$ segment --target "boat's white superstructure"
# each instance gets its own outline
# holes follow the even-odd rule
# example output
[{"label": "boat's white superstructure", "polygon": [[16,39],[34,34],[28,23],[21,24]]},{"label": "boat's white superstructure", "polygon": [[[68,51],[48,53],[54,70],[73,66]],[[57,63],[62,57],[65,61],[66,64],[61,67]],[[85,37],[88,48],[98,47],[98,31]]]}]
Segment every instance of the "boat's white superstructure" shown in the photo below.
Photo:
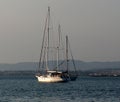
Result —
[{"label": "boat's white superstructure", "polygon": [[36,75],[37,78],[39,82],[49,83],[49,82],[53,83],[51,82],[67,82],[69,78],[66,76],[62,75],[62,72],[48,72],[47,74],[43,75]]}]

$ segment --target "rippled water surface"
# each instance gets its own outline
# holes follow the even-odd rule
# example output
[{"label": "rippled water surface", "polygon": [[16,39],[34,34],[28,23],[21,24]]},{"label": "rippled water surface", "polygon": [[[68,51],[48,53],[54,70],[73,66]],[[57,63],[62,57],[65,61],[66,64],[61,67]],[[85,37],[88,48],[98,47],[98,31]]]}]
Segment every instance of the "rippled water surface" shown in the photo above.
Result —
[{"label": "rippled water surface", "polygon": [[39,83],[37,82],[36,78],[32,77],[19,77],[15,76],[17,77],[0,77],[0,102],[120,102],[120,78],[118,77],[79,77],[76,81],[65,83],[51,83],[47,84]]}]

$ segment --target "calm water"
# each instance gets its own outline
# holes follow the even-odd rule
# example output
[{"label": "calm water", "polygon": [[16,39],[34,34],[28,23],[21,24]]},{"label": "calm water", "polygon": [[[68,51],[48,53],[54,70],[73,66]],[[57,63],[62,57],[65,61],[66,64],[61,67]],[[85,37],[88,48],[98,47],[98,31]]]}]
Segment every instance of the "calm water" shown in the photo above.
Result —
[{"label": "calm water", "polygon": [[0,77],[0,102],[120,102],[120,78],[118,77],[110,77],[102,78],[88,77],[79,77],[76,81],[72,82],[64,83],[56,83],[42,84],[37,82],[36,78],[32,77],[30,78],[22,77],[23,78],[18,77]]}]

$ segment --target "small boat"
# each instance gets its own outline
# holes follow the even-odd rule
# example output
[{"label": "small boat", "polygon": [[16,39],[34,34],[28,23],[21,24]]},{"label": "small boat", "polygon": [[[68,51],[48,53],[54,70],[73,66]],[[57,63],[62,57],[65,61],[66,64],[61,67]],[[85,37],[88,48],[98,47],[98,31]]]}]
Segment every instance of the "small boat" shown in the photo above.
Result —
[{"label": "small boat", "polygon": [[[66,46],[64,49],[64,44],[62,42],[61,29],[60,24],[58,27],[57,42],[53,41],[56,40],[52,37],[50,36],[53,34],[50,34],[51,27],[50,26],[50,7],[48,7],[48,11],[47,16],[45,23],[45,25],[43,37],[42,46],[40,56],[39,64],[39,68],[37,72],[36,77],[39,80],[37,81],[43,83],[47,83],[64,82],[72,81],[76,80],[77,76],[77,74],[70,74],[69,67],[68,69],[69,65],[68,52],[69,45],[68,36],[66,36]],[[65,53],[62,55],[60,53],[61,51]],[[74,68],[75,66],[74,60],[73,62]],[[62,56],[64,57],[64,59],[60,58]],[[52,41],[56,44],[54,44],[51,42]],[[73,60],[73,56],[72,55],[72,60]],[[76,68],[75,67],[75,72],[76,72]],[[52,46],[50,45],[53,44]],[[52,62],[52,66],[51,64]]]}]

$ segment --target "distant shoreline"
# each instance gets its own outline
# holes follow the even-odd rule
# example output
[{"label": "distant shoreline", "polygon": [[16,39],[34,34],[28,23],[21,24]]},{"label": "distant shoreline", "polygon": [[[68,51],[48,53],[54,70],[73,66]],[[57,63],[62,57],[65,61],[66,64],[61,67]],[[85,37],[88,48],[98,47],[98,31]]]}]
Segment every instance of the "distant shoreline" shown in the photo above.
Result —
[{"label": "distant shoreline", "polygon": [[[120,77],[120,70],[118,71],[108,71],[110,70],[106,71],[102,70],[104,71],[98,71],[94,72],[88,71],[77,71],[78,76],[84,76],[97,77]],[[31,71],[33,70],[27,71],[28,70],[24,71],[0,71],[0,77],[3,76],[17,76],[21,77],[24,76],[28,77],[35,76],[36,72],[37,71]],[[71,72],[73,73],[72,70]]]}]

